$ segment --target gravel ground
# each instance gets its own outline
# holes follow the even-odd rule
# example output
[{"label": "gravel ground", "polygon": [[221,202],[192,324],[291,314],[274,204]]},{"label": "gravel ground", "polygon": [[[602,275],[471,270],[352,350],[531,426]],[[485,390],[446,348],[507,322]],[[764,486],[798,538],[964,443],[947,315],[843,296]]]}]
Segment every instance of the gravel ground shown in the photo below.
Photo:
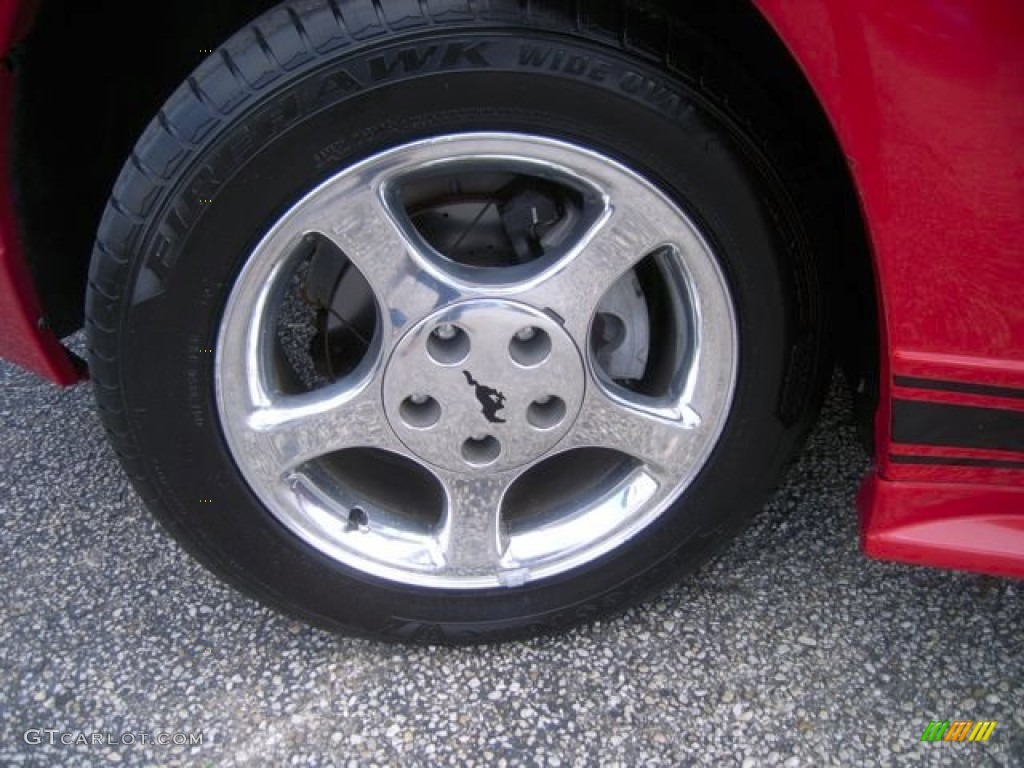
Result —
[{"label": "gravel ground", "polygon": [[[856,440],[844,399],[834,394],[805,452],[768,508],[726,554],[683,585],[622,616],[557,637],[519,644],[461,649],[396,647],[332,636],[275,614],[222,585],[181,552],[142,508],[104,441],[87,386],[61,392],[7,365],[0,365],[2,569],[0,585],[0,765],[67,766],[107,764],[206,766],[289,765],[622,766],[1024,765],[1024,583],[873,562],[858,554],[854,493],[869,462]],[[201,731],[202,746],[60,745],[61,734],[154,734]],[[988,744],[920,743],[929,720],[993,719],[999,722]],[[56,729],[55,744],[26,744],[26,729]]]}]

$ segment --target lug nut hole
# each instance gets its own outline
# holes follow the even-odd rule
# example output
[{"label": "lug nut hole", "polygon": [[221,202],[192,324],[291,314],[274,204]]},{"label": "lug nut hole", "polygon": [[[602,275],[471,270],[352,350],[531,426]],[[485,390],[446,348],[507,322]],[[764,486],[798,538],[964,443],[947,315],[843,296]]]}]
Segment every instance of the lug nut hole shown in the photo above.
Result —
[{"label": "lug nut hole", "polygon": [[566,416],[567,408],[564,401],[557,397],[551,396],[532,402],[527,410],[527,420],[534,427],[541,430],[553,429],[563,422]]},{"label": "lug nut hole", "polygon": [[498,440],[491,436],[481,436],[467,439],[462,446],[462,456],[468,464],[480,467],[490,465],[497,460],[501,452],[501,446]]},{"label": "lug nut hole", "polygon": [[453,324],[443,323],[436,327],[431,333],[427,341],[427,351],[431,358],[440,365],[450,366],[459,364],[468,357],[470,349],[470,341],[466,332]]},{"label": "lug nut hole", "polygon": [[536,367],[543,363],[550,355],[552,346],[551,339],[545,331],[534,327],[525,327],[515,334],[509,345],[509,352],[513,360],[522,367]]},{"label": "lug nut hole", "polygon": [[405,399],[401,404],[399,410],[401,417],[407,426],[416,429],[429,429],[437,424],[441,416],[441,405],[434,399],[428,396],[414,395]]}]

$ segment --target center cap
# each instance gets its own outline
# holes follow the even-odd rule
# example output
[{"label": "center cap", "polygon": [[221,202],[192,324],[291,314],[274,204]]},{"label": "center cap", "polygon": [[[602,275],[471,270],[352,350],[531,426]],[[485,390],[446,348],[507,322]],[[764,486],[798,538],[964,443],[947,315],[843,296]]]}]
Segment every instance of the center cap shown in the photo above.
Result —
[{"label": "center cap", "polygon": [[388,421],[402,442],[421,459],[440,467],[457,472],[498,471],[518,467],[544,456],[567,434],[579,411],[584,395],[584,370],[579,350],[560,324],[548,315],[523,304],[482,298],[449,307],[416,325],[398,343],[384,373],[383,394]]}]

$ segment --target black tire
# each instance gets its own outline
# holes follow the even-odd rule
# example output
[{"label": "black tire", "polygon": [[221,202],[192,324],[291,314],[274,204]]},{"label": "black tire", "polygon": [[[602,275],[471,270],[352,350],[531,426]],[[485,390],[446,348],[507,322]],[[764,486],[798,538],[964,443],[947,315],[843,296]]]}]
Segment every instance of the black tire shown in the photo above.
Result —
[{"label": "black tire", "polygon": [[[489,641],[560,629],[626,607],[703,562],[742,527],[775,485],[815,414],[827,368],[820,279],[813,258],[815,233],[805,226],[796,179],[807,172],[785,147],[784,123],[749,79],[681,24],[655,19],[673,33],[646,46],[624,46],[615,29],[598,24],[604,4],[586,3],[571,17],[544,3],[386,2],[285,2],[232,37],[177,90],[145,132],[117,182],[100,227],[90,273],[86,310],[92,373],[102,419],[119,457],[141,497],[177,539],[212,570],[251,595],[322,626],[373,636],[427,642]],[[403,586],[347,568],[293,536],[258,500],[236,467],[220,427],[214,393],[212,350],[227,296],[251,248],[291,203],[337,171],[386,148],[448,131],[524,130],[598,149],[654,182],[694,218],[715,249],[736,305],[740,354],[734,399],[724,430],[703,469],[670,510],[621,547],[577,569],[514,589],[439,590]],[[667,68],[667,51],[689,49],[709,55],[688,57],[703,69]]]}]

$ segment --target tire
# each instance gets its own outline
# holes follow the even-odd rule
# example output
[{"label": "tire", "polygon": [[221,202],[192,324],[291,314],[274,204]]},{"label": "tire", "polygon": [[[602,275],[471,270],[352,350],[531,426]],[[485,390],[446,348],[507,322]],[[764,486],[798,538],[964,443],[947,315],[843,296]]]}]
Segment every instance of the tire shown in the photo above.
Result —
[{"label": "tire", "polygon": [[86,299],[91,368],[102,418],[114,448],[143,499],[175,537],[213,571],[253,596],[321,626],[375,637],[432,643],[490,641],[557,630],[622,609],[698,566],[730,539],[767,498],[811,421],[827,369],[819,278],[795,180],[807,172],[784,147],[783,123],[743,73],[676,22],[664,45],[708,49],[700,71],[665,68],[665,49],[643,54],[597,23],[598,3],[570,16],[543,4],[493,3],[483,12],[455,0],[432,3],[286,2],[234,36],[176,91],[142,137],[117,182],[99,230]]}]

